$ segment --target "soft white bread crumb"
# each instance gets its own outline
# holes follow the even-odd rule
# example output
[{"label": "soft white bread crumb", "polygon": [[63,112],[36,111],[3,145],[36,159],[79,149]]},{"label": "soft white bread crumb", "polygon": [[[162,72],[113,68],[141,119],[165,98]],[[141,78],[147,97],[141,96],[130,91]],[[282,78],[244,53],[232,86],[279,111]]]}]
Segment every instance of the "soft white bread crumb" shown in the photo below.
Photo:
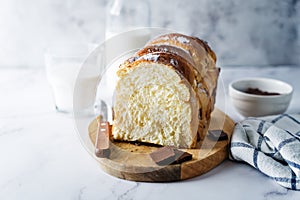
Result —
[{"label": "soft white bread crumb", "polygon": [[113,126],[113,138],[119,140],[147,142],[162,145],[169,145],[182,148],[190,148],[195,146],[197,139],[198,117],[198,112],[199,106],[196,99],[195,93],[185,78],[177,73],[171,66],[154,62],[143,61],[145,62],[138,62],[134,67],[126,68],[126,71],[122,70],[118,73],[120,79],[119,80],[116,87],[116,99],[114,107],[114,112],[115,118]]}]

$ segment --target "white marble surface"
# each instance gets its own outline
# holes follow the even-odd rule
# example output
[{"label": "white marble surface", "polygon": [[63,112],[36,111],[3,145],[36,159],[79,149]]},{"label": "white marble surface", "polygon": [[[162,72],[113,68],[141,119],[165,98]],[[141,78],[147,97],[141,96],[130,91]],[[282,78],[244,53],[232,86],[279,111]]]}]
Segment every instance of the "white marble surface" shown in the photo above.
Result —
[{"label": "white marble surface", "polygon": [[[139,183],[118,179],[102,172],[95,160],[88,154],[81,144],[74,128],[73,117],[54,112],[51,94],[43,69],[0,69],[0,196],[0,200],[7,200],[60,199],[64,200],[121,199],[182,199],[188,197],[192,199],[254,199],[258,200],[265,199],[281,199],[296,200],[300,199],[300,192],[288,190],[277,185],[274,181],[247,165],[227,160],[216,168],[204,175],[184,181],[171,183]],[[222,69],[222,79],[226,88],[231,80],[247,76],[260,76],[277,78],[288,82],[294,86],[295,90],[294,97],[288,112],[293,113],[300,113],[300,86],[299,82],[300,68],[277,67],[273,68],[246,67],[238,68],[228,67]],[[226,109],[228,114],[236,120],[240,119],[233,109],[227,96],[220,101],[226,101]]]},{"label": "white marble surface", "polygon": [[[221,65],[227,64],[300,64],[300,12],[300,0],[253,0],[249,1],[239,0],[163,0],[148,0],[151,10],[151,26],[168,28],[200,37],[208,41],[216,52]],[[99,43],[104,40],[105,26],[105,6],[109,0],[68,0],[64,1],[58,0],[29,0],[25,1],[13,0],[0,0],[0,66],[39,67],[43,65],[43,54],[47,46],[57,43],[84,42],[94,42]],[[138,2],[142,0],[129,0]]]}]

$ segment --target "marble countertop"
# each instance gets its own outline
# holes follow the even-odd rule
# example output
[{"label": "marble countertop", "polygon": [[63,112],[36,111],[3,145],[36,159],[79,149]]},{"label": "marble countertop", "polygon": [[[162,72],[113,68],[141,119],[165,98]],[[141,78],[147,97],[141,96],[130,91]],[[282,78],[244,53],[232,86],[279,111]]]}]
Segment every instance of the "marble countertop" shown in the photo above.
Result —
[{"label": "marble countertop", "polygon": [[[84,200],[103,199],[180,199],[188,197],[192,199],[276,199],[300,199],[300,192],[285,189],[250,166],[227,160],[206,174],[185,181],[169,183],[146,183],[127,181],[113,177],[102,172],[97,163],[83,147],[76,133],[73,118],[68,115],[58,113],[54,110],[50,88],[46,80],[44,69],[17,69],[1,68],[0,73],[0,186],[0,200],[13,199],[61,199],[65,200],[72,199]],[[300,67],[291,67],[279,66],[275,67],[222,67],[221,82],[225,89],[224,96],[217,104],[226,105],[224,109],[229,116],[235,120],[242,119],[233,108],[227,94],[227,87],[232,80],[247,76],[257,76],[277,78],[290,83],[294,88],[294,96],[287,113],[300,113],[300,86],[299,82],[300,72]]]}]

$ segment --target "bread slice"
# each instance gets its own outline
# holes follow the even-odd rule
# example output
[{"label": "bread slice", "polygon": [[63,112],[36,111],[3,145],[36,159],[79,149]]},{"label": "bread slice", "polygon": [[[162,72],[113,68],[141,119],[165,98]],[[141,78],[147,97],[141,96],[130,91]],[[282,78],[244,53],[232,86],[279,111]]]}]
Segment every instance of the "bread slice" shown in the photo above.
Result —
[{"label": "bread slice", "polygon": [[162,145],[167,145],[182,148],[195,148],[198,139],[202,139],[208,128],[211,113],[213,109],[217,80],[220,71],[215,67],[216,56],[203,40],[179,34],[167,34],[154,39],[132,57],[123,63],[117,73],[119,78],[116,88],[116,95],[114,107],[114,119],[112,132],[114,139],[125,141],[136,141]]},{"label": "bread slice", "polygon": [[113,137],[118,140],[133,141],[137,141],[162,145],[166,145],[184,148],[188,148],[195,147],[197,141],[198,115],[198,103],[196,95],[186,78],[181,75],[172,64],[167,64],[158,61],[154,62],[148,60],[149,54],[147,59],[132,63],[130,67],[127,66],[126,70],[122,70],[118,73],[120,78],[116,87],[116,99],[114,107],[114,112]]}]

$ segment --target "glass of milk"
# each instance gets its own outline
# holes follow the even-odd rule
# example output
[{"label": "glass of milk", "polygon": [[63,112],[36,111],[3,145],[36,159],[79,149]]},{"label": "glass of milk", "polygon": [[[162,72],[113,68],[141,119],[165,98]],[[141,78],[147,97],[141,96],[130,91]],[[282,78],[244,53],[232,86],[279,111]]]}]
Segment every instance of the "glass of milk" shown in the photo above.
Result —
[{"label": "glass of milk", "polygon": [[[86,63],[87,58],[91,55],[96,46],[95,44],[63,44],[49,47],[45,55],[46,73],[48,81],[52,89],[56,111],[67,113],[73,113],[76,109],[76,112],[88,113],[93,111],[93,106],[96,93],[96,88],[100,75],[99,71],[97,71],[97,63],[92,63],[93,59],[89,59],[90,63]],[[76,108],[74,108],[74,102],[76,102]],[[94,66],[94,69],[89,67]]]}]

